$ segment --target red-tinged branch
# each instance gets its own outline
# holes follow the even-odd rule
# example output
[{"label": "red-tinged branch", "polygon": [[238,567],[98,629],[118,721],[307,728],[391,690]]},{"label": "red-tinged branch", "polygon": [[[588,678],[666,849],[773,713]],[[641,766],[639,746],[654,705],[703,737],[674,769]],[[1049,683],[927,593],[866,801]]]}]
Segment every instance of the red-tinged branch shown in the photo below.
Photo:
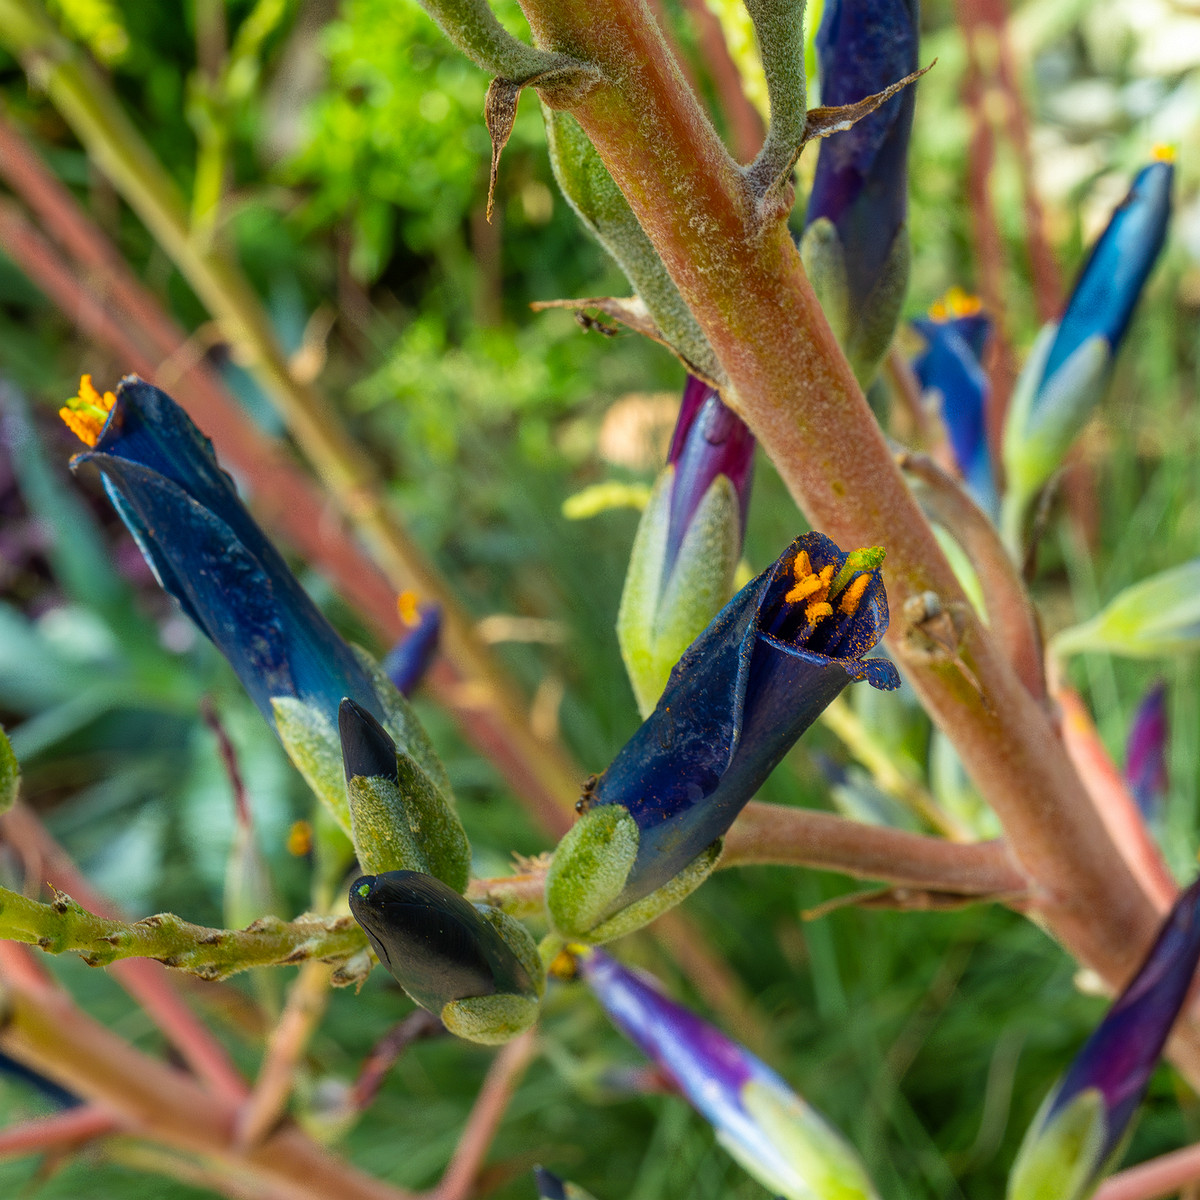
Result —
[{"label": "red-tinged branch", "polygon": [[1094,1200],[1165,1200],[1176,1195],[1192,1184],[1200,1182],[1200,1143],[1167,1154],[1116,1174],[1104,1183],[1095,1194]]},{"label": "red-tinged branch", "polygon": [[[182,999],[160,963],[132,958],[112,965],[114,977],[165,1035],[196,1075],[217,1095],[238,1102],[246,1096],[248,1088],[219,1041]],[[102,916],[118,918],[119,912],[88,884],[69,857],[30,810],[19,803],[3,816],[0,829],[25,862],[27,877],[36,873],[35,885],[47,882],[76,898],[82,905]]]},{"label": "red-tinged branch", "polygon": [[429,1200],[464,1200],[474,1192],[474,1183],[505,1112],[521,1077],[534,1056],[537,1046],[535,1033],[531,1030],[511,1041],[499,1051],[492,1063],[455,1150],[454,1155],[441,1180],[429,1195]]},{"label": "red-tinged branch", "polygon": [[1058,684],[1052,693],[1060,711],[1059,729],[1068,754],[1093,800],[1097,812],[1134,873],[1164,916],[1176,899],[1178,888],[1134,800],[1106,749],[1081,697],[1069,686]]},{"label": "red-tinged branch", "polygon": [[1025,898],[1029,882],[1014,863],[1004,842],[957,843],[885,827],[865,825],[818,811],[751,802],[728,833],[718,868],[762,864],[801,866],[833,871],[860,879],[874,880],[931,891],[1017,900]]},{"label": "red-tinged branch", "polygon": [[[761,213],[737,164],[730,158],[680,77],[645,7],[636,0],[523,0],[537,42],[598,67],[604,80],[571,107],[633,208],[712,345],[730,381],[729,397],[758,438],[811,522],[843,546],[882,545],[887,551],[886,579],[893,612],[901,614],[908,598],[933,590],[945,606],[967,604],[952,571],[908,491],[816,300],[781,214]],[[977,621],[967,619],[959,654],[936,654],[918,632],[894,619],[888,643],[931,714],[951,738],[971,776],[1004,824],[1012,854],[1031,880],[1031,901],[1053,932],[1074,954],[1117,987],[1127,980],[1157,930],[1157,913],[1101,825],[1048,720]],[[1194,1065],[1200,1079],[1200,1039]]]},{"label": "red-tinged branch", "polygon": [[77,1009],[65,994],[42,987],[28,990],[5,972],[5,1022],[0,1034],[0,1049],[94,1104],[102,1106],[131,1131],[206,1160],[279,1200],[392,1200],[411,1200],[411,1193],[370,1178],[314,1144],[295,1127],[285,1127],[258,1146],[241,1155],[230,1145],[234,1109],[203,1089],[187,1075],[137,1051],[105,1027]]},{"label": "red-tinged branch", "polygon": [[70,1148],[121,1129],[120,1122],[102,1107],[86,1105],[28,1121],[0,1130],[0,1160],[40,1153],[54,1149]]}]

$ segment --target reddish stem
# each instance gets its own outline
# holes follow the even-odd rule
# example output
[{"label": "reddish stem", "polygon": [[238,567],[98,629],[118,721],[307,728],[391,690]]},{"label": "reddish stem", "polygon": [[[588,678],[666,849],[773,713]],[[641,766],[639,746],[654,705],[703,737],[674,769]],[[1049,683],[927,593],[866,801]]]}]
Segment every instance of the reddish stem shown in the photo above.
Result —
[{"label": "reddish stem", "polygon": [[88,1105],[69,1109],[47,1116],[29,1120],[0,1131],[0,1159],[12,1158],[57,1148],[69,1148],[121,1129],[120,1123],[101,1107]]},{"label": "reddish stem", "polygon": [[1176,1195],[1189,1185],[1200,1181],[1200,1144],[1195,1144],[1123,1171],[1107,1180],[1095,1194],[1094,1200],[1159,1200]]}]

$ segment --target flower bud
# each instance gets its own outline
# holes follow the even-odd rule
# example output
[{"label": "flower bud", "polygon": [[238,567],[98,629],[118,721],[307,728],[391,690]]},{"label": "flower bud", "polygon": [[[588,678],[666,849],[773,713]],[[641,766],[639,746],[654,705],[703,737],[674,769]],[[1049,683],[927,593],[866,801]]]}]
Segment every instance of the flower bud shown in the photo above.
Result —
[{"label": "flower bud", "polygon": [[1015,388],[1005,425],[1003,455],[1008,491],[1005,500],[1005,529],[1011,543],[1017,545],[1027,505],[1057,469],[1103,393],[1113,361],[1145,283],[1163,245],[1170,214],[1170,195],[1175,167],[1164,158],[1143,168],[1092,250],[1076,284],[1061,321],[1043,328]]},{"label": "flower bud", "polygon": [[678,658],[728,600],[741,550],[753,466],[754,438],[740,418],[723,404],[715,390],[689,376],[668,459],[641,520],[633,548],[617,622],[618,639],[642,716],[652,711]]},{"label": "flower bud", "polygon": [[338,720],[355,852],[364,870],[379,875],[402,869],[433,875],[460,893],[465,892],[469,877],[470,847],[460,821],[447,797],[411,755],[399,751],[388,733],[370,713],[348,698],[340,706]]},{"label": "flower bud", "polygon": [[1198,880],[1180,895],[1144,963],[1047,1098],[1026,1134],[1009,1179],[1008,1200],[1084,1200],[1117,1164],[1128,1131],[1172,1027],[1188,993],[1200,955],[1200,884]]},{"label": "flower bud", "polygon": [[743,1168],[772,1192],[791,1200],[871,1200],[877,1194],[854,1150],[823,1118],[789,1088],[785,1081],[749,1051],[686,1008],[667,998],[649,976],[628,969],[599,949],[571,947],[578,971],[617,1028],[637,1046],[713,1127],[720,1142]]},{"label": "flower bud", "polygon": [[714,866],[723,834],[800,735],[850,682],[864,679],[883,689],[899,686],[896,668],[887,660],[864,658],[886,630],[888,617],[877,548],[845,554],[820,533],[798,537],[779,560],[739,592],[681,657],[656,708],[601,776],[584,802],[588,810],[558,846],[547,877],[547,906],[560,933],[602,942],[645,924],[698,887]]},{"label": "flower bud", "polygon": [[[833,134],[822,142],[808,207],[801,253],[830,323],[863,386],[870,383],[891,340],[908,285],[909,247],[906,223],[908,147],[916,93],[910,86],[847,130]],[[918,28],[916,0],[834,0],[827,4],[816,40],[823,105],[832,106],[858,102],[917,70]]]},{"label": "flower bud", "polygon": [[1166,764],[1168,721],[1166,709],[1166,683],[1160,680],[1151,686],[1137,708],[1130,729],[1127,745],[1125,779],[1143,817],[1155,822],[1160,815],[1169,786]]},{"label": "flower bud", "polygon": [[533,939],[520,923],[488,905],[473,905],[439,880],[419,872],[401,870],[360,877],[350,886],[350,910],[364,930],[380,961],[417,1004],[440,1017],[449,1030],[462,1038],[487,1044],[505,1042],[534,1023],[544,985],[544,972]]}]

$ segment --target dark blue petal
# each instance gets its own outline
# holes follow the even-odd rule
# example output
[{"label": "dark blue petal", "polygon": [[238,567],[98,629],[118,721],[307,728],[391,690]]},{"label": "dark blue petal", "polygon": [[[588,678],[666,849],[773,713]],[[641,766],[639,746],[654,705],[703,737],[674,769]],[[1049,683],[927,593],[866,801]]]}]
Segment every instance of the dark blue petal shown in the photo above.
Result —
[{"label": "dark blue petal", "polygon": [[273,724],[271,697],[292,696],[318,707],[333,722],[340,699],[349,695],[377,716],[382,716],[372,685],[354,654],[317,609],[238,498],[232,482],[216,463],[210,444],[169,396],[133,376],[118,385],[116,403],[95,448],[72,459],[73,468],[90,461],[100,468],[108,494],[163,585],[229,661],[260,710]]},{"label": "dark blue petal", "polygon": [[1145,167],[1135,179],[1130,190],[1092,250],[1076,284],[1050,350],[1042,378],[1045,384],[1086,340],[1096,335],[1103,336],[1115,353],[1127,327],[1143,287],[1164,243],[1170,212],[1174,166],[1162,160]]},{"label": "dark blue petal", "polygon": [[81,1106],[85,1101],[52,1080],[6,1054],[0,1052],[0,1073],[28,1084],[39,1092],[51,1103],[60,1108],[71,1108]]},{"label": "dark blue petal", "polygon": [[347,698],[342,701],[338,711],[338,724],[346,781],[356,776],[367,778],[383,777],[398,783],[397,749],[393,739],[374,717],[354,701]]},{"label": "dark blue petal", "polygon": [[568,1200],[563,1180],[541,1166],[535,1166],[534,1171],[536,1185],[538,1190],[539,1200]]},{"label": "dark blue petal", "polygon": [[436,652],[441,633],[442,615],[440,606],[433,604],[421,605],[417,624],[396,643],[380,663],[383,672],[403,695],[410,696],[424,677]]},{"label": "dark blue petal", "polygon": [[943,321],[917,319],[912,324],[927,340],[927,350],[913,362],[913,368],[924,391],[936,390],[940,395],[943,416],[956,462],[974,498],[989,515],[995,515],[998,503],[987,436],[986,418],[990,383],[964,331],[979,344],[985,344],[988,330],[987,318],[979,316]]},{"label": "dark blue petal", "polygon": [[453,1000],[502,993],[536,995],[536,988],[518,957],[473,905],[440,880],[418,872],[402,870],[356,879],[349,892],[350,911],[366,933],[381,962],[416,1002],[435,1014]]},{"label": "dark blue petal", "polygon": [[[911,86],[849,129],[822,141],[805,223],[827,216],[837,228],[845,255],[850,296],[860,306],[871,293],[906,217],[908,144],[916,92]],[[833,0],[826,7],[817,39],[823,105],[853,104],[917,70],[918,17],[916,0]]]},{"label": "dark blue petal", "polygon": [[1047,1124],[1078,1094],[1088,1088],[1098,1089],[1104,1100],[1106,1116],[1106,1140],[1097,1162],[1102,1165],[1120,1142],[1141,1101],[1171,1029],[1187,995],[1200,957],[1200,880],[1196,881],[1179,897],[1141,968],[1083,1047],[1057,1089],[1042,1124]]},{"label": "dark blue petal", "polygon": [[794,565],[803,550],[816,570],[832,562],[837,570],[847,558],[822,534],[810,533],[798,538],[778,561],[738,593],[678,661],[658,705],[597,782],[591,803],[623,805],[641,829],[638,855],[617,906],[622,907],[662,886],[724,832],[800,735],[849,682],[863,678],[881,689],[898,686],[898,676],[891,662],[862,658],[886,631],[888,616],[882,581],[875,572],[854,617],[830,619],[799,644],[795,627],[805,606],[786,602]]}]

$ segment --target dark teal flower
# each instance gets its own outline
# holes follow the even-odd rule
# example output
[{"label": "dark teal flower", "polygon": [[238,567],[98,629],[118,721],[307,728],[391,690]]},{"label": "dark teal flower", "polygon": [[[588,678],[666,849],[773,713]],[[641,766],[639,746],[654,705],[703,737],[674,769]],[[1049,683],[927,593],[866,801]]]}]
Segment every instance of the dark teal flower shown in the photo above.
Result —
[{"label": "dark teal flower", "polygon": [[522,926],[495,909],[474,905],[435,877],[408,869],[357,878],[349,889],[350,908],[383,965],[417,1004],[440,1017],[452,1033],[488,1044],[505,1041],[533,1023],[545,980],[535,944]]},{"label": "dark teal flower", "polygon": [[[229,476],[218,465],[211,444],[170,396],[134,376],[123,378],[97,436],[97,414],[67,406],[75,432],[94,437],[93,447],[72,459],[72,470],[91,463],[99,468],[107,494],[165,590],[225,656],[261,712],[275,726],[272,699],[289,696],[320,709],[333,722],[341,698],[352,697],[379,717],[384,716],[369,676],[354,653],[322,615],[242,503]],[[98,398],[88,379],[83,389],[84,403],[94,408]]]},{"label": "dark teal flower", "polygon": [[987,434],[987,413],[990,384],[980,362],[990,331],[990,323],[975,301],[974,311],[954,312],[945,302],[935,307],[928,318],[919,318],[911,323],[926,340],[926,350],[913,361],[913,368],[924,393],[936,392],[940,399],[940,408],[956,463],[973,498],[993,518],[997,515],[998,499]]},{"label": "dark teal flower", "polygon": [[571,947],[569,952],[579,973],[614,1023],[714,1128],[723,1147],[750,1173],[772,1191],[792,1200],[870,1200],[877,1194],[852,1148],[766,1064],[692,1011],[666,997],[648,975],[627,969],[600,949]]},{"label": "dark teal flower", "polygon": [[896,668],[887,660],[865,658],[887,629],[888,615],[877,550],[846,555],[820,533],[799,537],[775,564],[744,587],[714,619],[677,662],[657,706],[584,798],[585,816],[560,844],[548,877],[547,902],[559,930],[577,938],[595,933],[600,941],[626,930],[607,921],[621,910],[641,913],[640,924],[657,913],[629,907],[670,884],[669,903],[676,903],[711,870],[716,844],[794,742],[851,681],[864,680],[883,690],[899,686]]},{"label": "dark teal flower", "polygon": [[1198,879],[1177,899],[1145,961],[1046,1100],[1025,1137],[1010,1179],[1009,1200],[1028,1200],[1053,1195],[1064,1200],[1083,1200],[1116,1164],[1127,1133],[1190,988],[1200,956],[1200,883]]},{"label": "dark teal flower", "polygon": [[[808,205],[802,252],[833,327],[864,385],[868,383],[892,336],[907,284],[909,260],[907,229],[907,158],[916,94],[911,85],[847,130],[833,134],[822,142]],[[827,5],[816,40],[823,106],[856,103],[918,70],[918,0],[832,0]]]}]

